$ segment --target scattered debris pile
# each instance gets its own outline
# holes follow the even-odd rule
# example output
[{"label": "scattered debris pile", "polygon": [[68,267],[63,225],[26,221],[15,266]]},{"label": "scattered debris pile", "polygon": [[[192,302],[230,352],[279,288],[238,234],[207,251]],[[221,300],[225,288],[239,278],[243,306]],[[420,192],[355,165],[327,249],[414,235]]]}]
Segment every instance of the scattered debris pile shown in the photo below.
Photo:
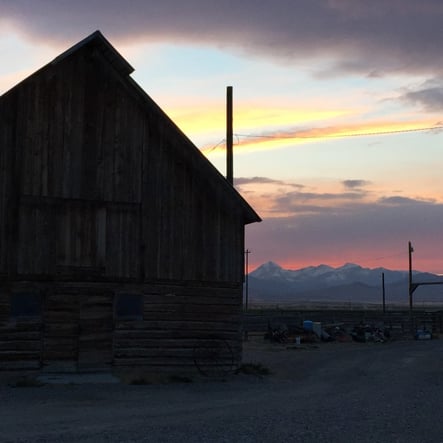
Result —
[{"label": "scattered debris pile", "polygon": [[289,342],[289,329],[284,323],[273,326],[269,320],[268,322],[267,332],[264,335],[264,339],[272,342],[279,343],[285,343]]},{"label": "scattered debris pile", "polygon": [[319,339],[316,334],[311,331],[306,331],[301,327],[294,327],[288,328],[288,326],[284,323],[273,325],[269,321],[267,331],[264,335],[264,339],[276,343],[294,343],[298,344],[303,343],[312,343],[318,341]]},{"label": "scattered debris pile", "polygon": [[343,323],[335,323],[333,324],[325,325],[323,331],[323,341],[331,341],[348,342],[352,341],[352,337],[346,330]]},{"label": "scattered debris pile", "polygon": [[[354,341],[364,343],[368,342],[383,343],[390,339],[390,331],[382,325],[372,325],[361,322],[350,330],[346,329],[344,323],[335,323],[323,325],[319,322],[304,321],[302,326],[294,326],[290,328],[284,323],[279,323],[274,325],[269,321],[266,333],[264,335],[264,339],[276,343],[294,343],[298,344],[305,343],[314,343],[320,341],[329,342],[333,341],[344,342],[349,342]],[[427,331],[420,331],[420,335],[415,338],[419,339],[427,339]]]},{"label": "scattered debris pile", "polygon": [[389,330],[381,326],[370,325],[360,322],[359,325],[355,326],[351,332],[351,336],[354,341],[363,343],[368,342],[372,342],[383,343],[390,339],[390,335]]}]

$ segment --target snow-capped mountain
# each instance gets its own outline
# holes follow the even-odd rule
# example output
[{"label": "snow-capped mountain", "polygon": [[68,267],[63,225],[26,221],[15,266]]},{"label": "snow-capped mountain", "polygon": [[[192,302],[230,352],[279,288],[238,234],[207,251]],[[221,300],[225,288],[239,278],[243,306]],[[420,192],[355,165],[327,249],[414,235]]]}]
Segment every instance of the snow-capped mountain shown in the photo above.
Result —
[{"label": "snow-capped mountain", "polygon": [[[408,271],[395,271],[382,268],[370,269],[351,263],[347,263],[337,269],[327,265],[311,266],[295,270],[284,269],[274,262],[269,262],[262,265],[249,274],[249,292],[251,300],[279,302],[304,299],[313,301],[314,300],[348,301],[352,299],[368,302],[380,299],[382,277],[384,273],[386,296],[397,301],[406,301],[408,293]],[[437,299],[443,301],[443,286],[427,286],[425,290],[419,289],[427,299]],[[418,282],[443,280],[439,276],[427,273],[413,272],[413,280]]]}]

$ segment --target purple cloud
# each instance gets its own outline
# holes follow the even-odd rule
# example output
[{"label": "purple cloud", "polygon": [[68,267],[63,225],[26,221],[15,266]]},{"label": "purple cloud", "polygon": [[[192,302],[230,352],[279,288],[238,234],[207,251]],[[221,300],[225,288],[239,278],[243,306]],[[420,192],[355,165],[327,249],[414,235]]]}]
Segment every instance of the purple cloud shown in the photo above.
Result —
[{"label": "purple cloud", "polygon": [[164,0],[160,2],[151,0],[135,0],[123,3],[116,0],[79,0],[75,2],[46,0],[33,1],[23,0],[0,0],[0,25],[11,24],[33,38],[72,43],[99,28],[112,40],[135,39],[154,41],[163,40],[178,42],[190,42],[228,47],[246,53],[278,58],[286,63],[318,56],[330,61],[329,66],[324,66],[324,73],[354,72],[376,77],[388,72],[442,72],[441,42],[443,38],[443,3],[439,0],[323,0],[280,0],[258,3],[254,0],[208,2],[204,0]]},{"label": "purple cloud", "polygon": [[388,197],[384,197],[379,199],[378,202],[379,203],[383,205],[393,205],[397,206],[402,205],[426,205],[433,204],[435,200],[422,200],[399,196],[392,196]]},{"label": "purple cloud", "polygon": [[234,179],[235,185],[239,186],[243,185],[266,184],[272,184],[288,186],[300,189],[304,188],[304,185],[296,184],[274,179],[267,177],[259,177],[239,177]]},{"label": "purple cloud", "polygon": [[436,78],[427,81],[418,89],[406,92],[401,98],[406,102],[421,106],[424,110],[434,112],[439,112],[443,110],[443,80],[440,78]]},{"label": "purple cloud", "polygon": [[361,180],[354,179],[350,180],[343,180],[342,182],[343,186],[347,189],[357,190],[370,184],[370,182],[365,180]]},{"label": "purple cloud", "polygon": [[295,214],[302,212],[325,212],[329,213],[333,210],[338,210],[343,211],[350,204],[357,204],[365,197],[365,193],[361,192],[326,193],[305,192],[294,192],[288,192],[273,198],[273,203],[272,212],[291,212]]}]

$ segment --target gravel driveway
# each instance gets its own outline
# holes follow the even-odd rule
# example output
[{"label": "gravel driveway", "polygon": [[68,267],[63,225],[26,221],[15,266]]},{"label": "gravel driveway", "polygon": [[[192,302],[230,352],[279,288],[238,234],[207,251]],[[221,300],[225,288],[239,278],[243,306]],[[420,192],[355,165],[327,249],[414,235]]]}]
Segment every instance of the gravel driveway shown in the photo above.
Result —
[{"label": "gravel driveway", "polygon": [[0,387],[0,442],[194,442],[371,442],[408,443],[443,442],[443,340],[427,341],[403,341],[381,344],[331,343],[296,350],[252,340],[245,345],[244,360],[263,364],[273,370],[273,375],[262,378],[251,376],[234,376],[226,381],[203,381],[177,384],[132,386],[119,384],[51,385],[24,388]]}]

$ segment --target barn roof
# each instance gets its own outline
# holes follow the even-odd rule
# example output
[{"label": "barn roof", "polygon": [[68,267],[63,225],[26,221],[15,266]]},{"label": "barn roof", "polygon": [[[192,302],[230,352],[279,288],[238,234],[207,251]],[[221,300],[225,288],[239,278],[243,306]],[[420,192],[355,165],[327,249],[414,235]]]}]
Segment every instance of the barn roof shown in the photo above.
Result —
[{"label": "barn roof", "polygon": [[128,75],[135,71],[134,69],[108,41],[99,30],[98,30],[93,33],[55,58],[50,64],[55,64],[61,61],[68,56],[86,45],[93,45],[100,50],[109,63],[122,75]]},{"label": "barn roof", "polygon": [[54,65],[61,62],[68,57],[87,47],[93,48],[99,51],[102,55],[124,80],[133,87],[138,95],[147,106],[155,108],[157,112],[160,112],[164,118],[168,119],[177,131],[181,134],[189,148],[197,154],[201,162],[199,172],[207,177],[212,182],[221,186],[230,198],[237,202],[242,210],[245,224],[260,222],[261,218],[254,210],[216,168],[206,158],[201,152],[150,97],[129,75],[135,70],[112,45],[99,30],[97,30],[58,56],[52,61],[21,82],[1,96],[0,99],[19,87],[29,79],[39,74]]}]

